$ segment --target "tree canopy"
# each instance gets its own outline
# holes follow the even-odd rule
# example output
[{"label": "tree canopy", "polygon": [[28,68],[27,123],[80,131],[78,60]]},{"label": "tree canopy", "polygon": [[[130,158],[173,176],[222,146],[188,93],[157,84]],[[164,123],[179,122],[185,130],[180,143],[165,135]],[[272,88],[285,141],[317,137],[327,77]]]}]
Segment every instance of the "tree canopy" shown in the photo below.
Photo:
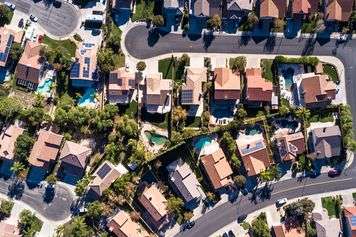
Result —
[{"label": "tree canopy", "polygon": [[251,230],[252,236],[257,237],[271,237],[271,235],[269,227],[267,223],[267,220],[266,215],[263,211],[257,218],[252,221],[251,226]]},{"label": "tree canopy", "polygon": [[32,214],[29,210],[25,210],[20,213],[19,224],[20,233],[25,237],[32,237],[36,235],[36,233],[40,231],[42,227],[42,221],[35,216],[37,215]]},{"label": "tree canopy", "polygon": [[5,5],[0,5],[0,27],[4,26],[6,24],[10,24],[11,21],[13,16],[13,13],[11,9]]}]

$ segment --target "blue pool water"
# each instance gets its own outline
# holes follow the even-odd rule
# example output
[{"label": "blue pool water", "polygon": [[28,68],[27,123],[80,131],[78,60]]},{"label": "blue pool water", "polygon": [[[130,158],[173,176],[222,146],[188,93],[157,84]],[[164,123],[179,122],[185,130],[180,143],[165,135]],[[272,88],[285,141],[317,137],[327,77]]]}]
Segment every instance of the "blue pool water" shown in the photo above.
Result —
[{"label": "blue pool water", "polygon": [[295,130],[298,126],[298,121],[285,119],[277,119],[279,120],[275,120],[274,123],[275,123],[277,127],[282,128],[287,128]]},{"label": "blue pool water", "polygon": [[199,138],[198,139],[194,144],[194,148],[198,151],[201,151],[204,147],[212,143],[213,141],[212,137],[206,136]]},{"label": "blue pool water", "polygon": [[262,133],[262,130],[260,126],[258,125],[253,126],[248,128],[246,128],[246,135],[253,135],[251,136]]},{"label": "blue pool water", "polygon": [[92,87],[88,88],[87,88],[82,96],[82,97],[79,98],[78,102],[78,106],[82,106],[95,105],[95,88],[90,88]]},{"label": "blue pool water", "polygon": [[293,84],[293,80],[294,70],[293,68],[289,68],[282,72],[283,74],[283,76],[285,80],[285,88],[290,91]]},{"label": "blue pool water", "polygon": [[53,82],[52,79],[46,79],[42,81],[38,86],[36,92],[40,94],[45,96],[49,96],[50,94],[50,92],[51,88],[50,88]]}]

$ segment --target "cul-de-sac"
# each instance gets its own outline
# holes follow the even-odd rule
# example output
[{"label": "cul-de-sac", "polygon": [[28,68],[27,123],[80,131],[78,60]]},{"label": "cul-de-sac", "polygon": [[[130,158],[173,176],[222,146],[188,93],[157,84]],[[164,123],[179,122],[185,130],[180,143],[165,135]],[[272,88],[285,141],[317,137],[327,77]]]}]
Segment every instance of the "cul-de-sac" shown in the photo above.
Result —
[{"label": "cul-de-sac", "polygon": [[0,237],[286,237],[356,237],[356,0],[0,0]]}]

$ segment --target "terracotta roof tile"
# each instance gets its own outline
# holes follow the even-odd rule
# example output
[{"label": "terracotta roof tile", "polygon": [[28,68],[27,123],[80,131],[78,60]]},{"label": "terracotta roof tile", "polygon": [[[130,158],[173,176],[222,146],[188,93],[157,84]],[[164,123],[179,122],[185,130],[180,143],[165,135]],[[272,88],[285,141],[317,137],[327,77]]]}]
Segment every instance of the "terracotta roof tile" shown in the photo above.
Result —
[{"label": "terracotta roof tile", "polygon": [[185,105],[199,105],[202,98],[202,83],[207,81],[207,69],[205,68],[195,68],[187,67],[186,70],[186,80],[185,84],[182,85],[182,98],[181,103]]},{"label": "terracotta roof tile", "polygon": [[133,221],[128,213],[122,210],[121,210],[112,218],[111,218],[107,225],[108,229],[116,235],[116,236],[121,237],[148,237],[149,235],[145,229],[136,222]]},{"label": "terracotta roof tile", "polygon": [[292,12],[295,14],[311,14],[317,12],[318,8],[318,5],[319,1],[315,0],[293,0],[292,7]]},{"label": "terracotta roof tile", "polygon": [[40,61],[41,55],[40,57],[40,52],[42,47],[43,46],[39,44],[40,43],[27,41],[24,51],[22,55],[16,68],[16,78],[23,80],[32,82],[39,85],[41,66],[42,68],[42,64]]},{"label": "terracotta roof tile", "polygon": [[81,145],[70,141],[66,141],[63,146],[63,147],[61,151],[60,158],[61,162],[65,162],[83,169],[85,168],[88,156],[91,154],[91,149],[87,147]]},{"label": "terracotta roof tile", "polygon": [[287,11],[287,0],[261,0],[260,5],[260,17],[283,18],[284,18]]},{"label": "terracotta roof tile", "polygon": [[250,101],[267,102],[271,102],[272,98],[273,88],[272,82],[266,80],[262,77],[262,73],[260,68],[250,68],[246,70],[247,90],[246,95],[247,93],[247,100]]},{"label": "terracotta roof tile", "polygon": [[307,106],[310,104],[321,102],[326,102],[335,99],[336,93],[336,87],[334,83],[330,80],[328,80],[328,76],[326,75],[315,75],[315,76],[304,78],[301,83],[302,97],[304,98],[304,102]]},{"label": "terracotta roof tile", "polygon": [[304,136],[302,132],[297,132],[299,133],[281,135],[276,137],[277,146],[279,151],[279,154],[282,160],[286,161],[293,160],[299,155],[305,152],[306,150],[305,145],[305,141]]},{"label": "terracotta roof tile", "polygon": [[121,95],[122,93],[130,91],[135,89],[135,84],[136,82],[135,77],[135,73],[133,73],[127,72],[125,68],[120,68],[116,70],[111,72],[110,71],[109,80],[108,93],[111,95]]},{"label": "terracotta roof tile", "polygon": [[227,68],[216,68],[214,71],[214,88],[215,86],[214,98],[217,100],[236,100],[240,99],[240,75],[236,73],[233,73],[231,69]]},{"label": "terracotta roof tile", "polygon": [[5,129],[0,135],[0,157],[2,158],[9,159],[13,159],[14,157],[14,151],[16,140],[18,137],[19,136],[23,133],[24,129],[20,128],[15,125],[10,125],[9,127],[5,128]]},{"label": "terracotta roof tile", "polygon": [[352,13],[354,2],[354,0],[329,0],[331,1],[327,1],[326,8],[325,18],[328,20],[347,21],[348,21]]}]

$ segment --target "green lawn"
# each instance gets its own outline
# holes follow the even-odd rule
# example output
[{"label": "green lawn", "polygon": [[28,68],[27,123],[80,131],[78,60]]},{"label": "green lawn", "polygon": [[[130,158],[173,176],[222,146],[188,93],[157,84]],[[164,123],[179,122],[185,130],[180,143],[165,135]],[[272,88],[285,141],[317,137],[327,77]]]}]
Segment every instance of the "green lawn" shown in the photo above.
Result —
[{"label": "green lawn", "polygon": [[158,66],[158,71],[162,73],[164,79],[174,79],[175,70],[173,65],[174,63],[174,59],[170,57],[171,58],[167,58],[160,60],[159,59]]},{"label": "green lawn", "polygon": [[200,127],[201,125],[201,117],[188,117],[186,120],[185,125],[188,127]]},{"label": "green lawn", "polygon": [[137,0],[136,3],[136,7],[135,12],[132,19],[134,21],[143,21],[147,19],[148,18],[152,18],[154,14],[154,7],[155,1],[151,0]]},{"label": "green lawn", "polygon": [[311,116],[309,120],[311,122],[333,122],[334,120],[333,115],[332,117],[332,112],[330,111],[324,111],[317,113],[313,113],[312,111]]},{"label": "green lawn", "polygon": [[356,193],[352,193],[353,199],[356,200]]},{"label": "green lawn", "polygon": [[48,45],[49,49],[53,50],[57,49],[61,52],[62,52],[65,57],[69,59],[70,59],[73,57],[75,57],[76,45],[73,41],[69,40],[66,40],[60,41],[52,39],[45,35],[43,43],[47,45]]},{"label": "green lawn", "polygon": [[261,59],[260,65],[262,69],[262,76],[267,80],[273,82],[274,80],[273,69],[272,71],[273,63],[273,59]]},{"label": "green lawn", "polygon": [[328,75],[329,77],[334,83],[339,84],[340,82],[338,75],[337,70],[334,65],[328,64],[323,64],[323,69],[324,73]]},{"label": "green lawn", "polygon": [[[326,197],[321,199],[322,203],[322,207],[326,209],[329,217],[334,217],[339,218],[340,213],[341,209],[341,207],[337,204],[339,197]],[[342,203],[342,198],[341,200],[341,205]]]}]

